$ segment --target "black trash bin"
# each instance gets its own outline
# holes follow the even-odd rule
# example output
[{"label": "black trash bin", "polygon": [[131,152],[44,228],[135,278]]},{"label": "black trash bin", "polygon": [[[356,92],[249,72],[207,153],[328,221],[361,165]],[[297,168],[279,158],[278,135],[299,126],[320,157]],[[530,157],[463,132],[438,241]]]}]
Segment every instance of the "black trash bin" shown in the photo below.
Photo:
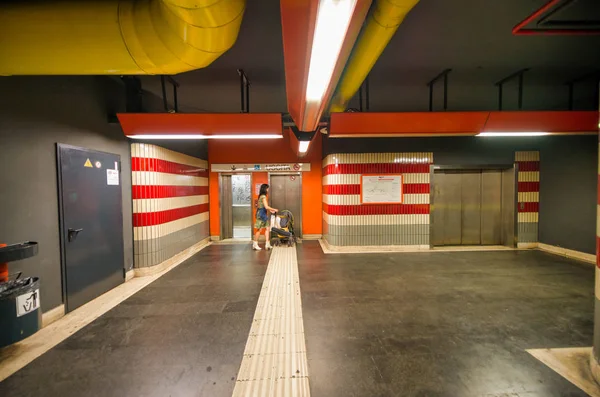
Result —
[{"label": "black trash bin", "polygon": [[[42,320],[42,313],[40,307],[40,283],[38,277],[29,277],[21,279],[20,274],[14,279],[0,282],[0,348],[12,344],[32,335],[41,328]],[[0,248],[0,263],[10,262],[36,256],[37,252],[37,242],[27,242]]]},{"label": "black trash bin", "polygon": [[3,324],[0,328],[0,348],[19,341],[35,333],[41,328],[42,314],[40,309],[39,286],[39,279],[36,277],[28,277],[30,278],[21,279],[0,283],[0,320]]}]

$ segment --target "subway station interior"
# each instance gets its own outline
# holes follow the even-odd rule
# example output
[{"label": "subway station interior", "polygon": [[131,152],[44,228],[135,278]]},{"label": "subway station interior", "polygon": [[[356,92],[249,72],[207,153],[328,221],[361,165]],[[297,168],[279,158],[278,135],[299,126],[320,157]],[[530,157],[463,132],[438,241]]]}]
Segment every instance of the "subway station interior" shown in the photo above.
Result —
[{"label": "subway station interior", "polygon": [[600,96],[600,0],[19,0],[5,0],[0,7],[0,397],[50,396],[239,397],[559,397],[600,396],[600,168],[599,164]]}]

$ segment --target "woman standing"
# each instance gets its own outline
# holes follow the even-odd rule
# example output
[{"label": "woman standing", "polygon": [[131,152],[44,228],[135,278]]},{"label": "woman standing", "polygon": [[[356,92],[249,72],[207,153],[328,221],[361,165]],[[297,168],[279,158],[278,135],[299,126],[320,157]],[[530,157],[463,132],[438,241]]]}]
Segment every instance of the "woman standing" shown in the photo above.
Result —
[{"label": "woman standing", "polygon": [[268,184],[261,184],[257,206],[255,228],[257,229],[253,245],[253,250],[261,250],[258,244],[258,240],[261,232],[264,228],[266,240],[265,249],[269,250],[272,248],[270,244],[270,236],[269,223],[270,213],[276,213],[278,210],[269,206],[267,198],[269,186]]}]

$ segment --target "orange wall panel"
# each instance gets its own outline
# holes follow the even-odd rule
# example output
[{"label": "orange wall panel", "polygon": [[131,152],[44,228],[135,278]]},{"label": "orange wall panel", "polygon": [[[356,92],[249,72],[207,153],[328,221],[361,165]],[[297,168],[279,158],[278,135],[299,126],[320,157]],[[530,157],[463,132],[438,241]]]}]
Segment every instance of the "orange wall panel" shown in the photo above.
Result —
[{"label": "orange wall panel", "polygon": [[[321,135],[317,134],[311,143],[308,152],[305,157],[300,157],[292,148],[290,132],[285,130],[283,139],[263,140],[210,140],[208,144],[208,155],[210,164],[251,163],[280,163],[311,162],[311,171],[302,173],[302,217],[303,221],[302,228],[305,235],[321,234],[322,228],[322,199],[321,195],[322,155]],[[220,213],[218,173],[210,172],[209,180],[210,218],[210,232],[212,236],[220,235]],[[267,183],[267,173],[254,173],[252,180],[252,196],[255,201],[255,183]]]}]

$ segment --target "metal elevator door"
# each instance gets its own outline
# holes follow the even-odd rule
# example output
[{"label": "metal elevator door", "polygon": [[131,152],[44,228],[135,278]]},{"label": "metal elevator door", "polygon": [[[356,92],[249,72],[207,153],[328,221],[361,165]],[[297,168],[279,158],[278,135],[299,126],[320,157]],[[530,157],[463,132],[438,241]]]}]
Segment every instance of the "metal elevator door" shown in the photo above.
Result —
[{"label": "metal elevator door", "polygon": [[302,188],[301,175],[270,175],[270,204],[271,206],[280,210],[290,210],[294,216],[294,228],[296,236],[301,238],[302,234],[302,213],[301,192]]},{"label": "metal elevator door", "polygon": [[233,231],[232,196],[232,175],[221,175],[221,184],[220,201],[221,207],[221,240],[233,238]]},{"label": "metal elevator door", "polygon": [[502,171],[474,170],[476,171],[446,171],[434,173],[433,188],[432,233],[432,245],[437,246],[460,245],[498,245],[503,244],[502,199]]}]

